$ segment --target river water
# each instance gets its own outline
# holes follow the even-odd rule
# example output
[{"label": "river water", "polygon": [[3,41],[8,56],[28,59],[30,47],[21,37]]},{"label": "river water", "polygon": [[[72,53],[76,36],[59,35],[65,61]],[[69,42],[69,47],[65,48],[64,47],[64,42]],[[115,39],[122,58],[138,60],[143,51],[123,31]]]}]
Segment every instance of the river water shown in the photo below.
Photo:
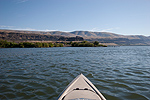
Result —
[{"label": "river water", "polygon": [[150,100],[150,46],[122,46],[120,47],[66,47],[44,48],[0,48],[0,99],[49,99],[53,100],[57,99],[57,97],[70,82],[78,75],[82,73],[89,79],[108,100]]}]

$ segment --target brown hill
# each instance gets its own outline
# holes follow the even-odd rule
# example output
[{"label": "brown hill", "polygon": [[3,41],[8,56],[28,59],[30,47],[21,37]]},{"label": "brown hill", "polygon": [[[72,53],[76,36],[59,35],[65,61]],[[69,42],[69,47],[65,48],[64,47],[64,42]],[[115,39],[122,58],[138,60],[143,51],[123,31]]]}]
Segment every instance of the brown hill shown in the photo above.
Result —
[{"label": "brown hill", "polygon": [[[140,35],[128,35],[130,36],[115,34],[116,33],[104,32],[98,32],[82,31],[65,32],[57,31],[52,31],[48,32],[40,31],[28,31],[12,30],[0,30],[0,39],[3,39],[13,38],[13,40],[17,39],[16,40],[20,38],[20,39],[33,40],[50,40],[54,41],[54,40],[58,41],[56,40],[73,41],[68,38],[73,37],[80,36],[78,37],[77,37],[78,39],[73,38],[75,39],[73,40],[84,40],[80,38],[79,37],[83,37],[85,40],[92,41],[98,41],[102,43],[114,43],[118,45],[150,45],[150,35],[149,37]],[[3,38],[2,37],[2,33],[7,33],[7,35],[3,36]],[[9,35],[12,34],[17,33],[16,35],[12,37],[12,35]],[[8,36],[8,32],[9,34]],[[62,39],[63,38],[65,39]]]},{"label": "brown hill", "polygon": [[77,36],[73,37],[69,37],[60,35],[56,35],[44,34],[43,32],[33,31],[23,31],[7,30],[0,30],[0,39],[4,40],[15,41],[81,41],[85,40],[81,37]]}]

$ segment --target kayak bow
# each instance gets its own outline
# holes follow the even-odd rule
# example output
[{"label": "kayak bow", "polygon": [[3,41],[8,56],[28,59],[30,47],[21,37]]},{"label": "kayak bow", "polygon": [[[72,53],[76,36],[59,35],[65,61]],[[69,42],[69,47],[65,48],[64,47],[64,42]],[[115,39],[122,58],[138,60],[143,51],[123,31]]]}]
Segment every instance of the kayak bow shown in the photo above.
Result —
[{"label": "kayak bow", "polygon": [[67,86],[63,92],[59,95],[58,100],[106,100],[105,98],[93,84],[82,74],[79,75]]}]

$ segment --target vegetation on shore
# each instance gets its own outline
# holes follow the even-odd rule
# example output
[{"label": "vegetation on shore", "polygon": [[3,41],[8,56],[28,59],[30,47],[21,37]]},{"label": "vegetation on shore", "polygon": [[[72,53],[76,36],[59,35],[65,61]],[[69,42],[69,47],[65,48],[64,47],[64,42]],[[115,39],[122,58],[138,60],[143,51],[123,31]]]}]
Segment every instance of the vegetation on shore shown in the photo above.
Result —
[{"label": "vegetation on shore", "polygon": [[38,42],[34,43],[28,42],[22,42],[18,43],[12,42],[8,42],[5,40],[0,40],[0,48],[36,48],[49,47],[61,47],[65,46],[61,43],[44,43]]},{"label": "vegetation on shore", "polygon": [[87,41],[84,41],[80,43],[78,42],[76,42],[72,43],[72,47],[107,47],[107,45],[99,44],[99,42],[97,41],[93,41],[95,42],[91,43]]},{"label": "vegetation on shore", "polygon": [[45,43],[41,42],[34,42],[36,43],[30,42],[23,42],[17,43],[13,42],[9,42],[6,40],[0,40],[0,48],[36,48],[51,47],[62,47],[66,46],[79,47],[107,47],[107,45],[103,45],[98,43],[100,42],[96,41],[92,43],[88,42],[89,41],[75,42],[71,42],[65,43],[67,42],[61,43],[53,43],[49,42],[47,43],[43,42]]}]

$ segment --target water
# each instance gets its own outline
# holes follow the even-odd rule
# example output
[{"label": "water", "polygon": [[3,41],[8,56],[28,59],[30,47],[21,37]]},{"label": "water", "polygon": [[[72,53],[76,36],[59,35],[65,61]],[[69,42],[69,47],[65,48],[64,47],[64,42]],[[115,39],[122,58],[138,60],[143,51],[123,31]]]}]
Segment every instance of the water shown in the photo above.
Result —
[{"label": "water", "polygon": [[74,47],[68,47],[46,48],[1,48],[0,51],[0,99],[48,99],[55,100],[57,97],[63,90],[75,77],[81,73],[83,73],[100,91],[108,100],[150,100],[150,46],[123,46],[121,47],[105,47],[107,48],[99,47],[86,47],[88,48],[80,47],[82,48],[77,47],[73,48]]}]

